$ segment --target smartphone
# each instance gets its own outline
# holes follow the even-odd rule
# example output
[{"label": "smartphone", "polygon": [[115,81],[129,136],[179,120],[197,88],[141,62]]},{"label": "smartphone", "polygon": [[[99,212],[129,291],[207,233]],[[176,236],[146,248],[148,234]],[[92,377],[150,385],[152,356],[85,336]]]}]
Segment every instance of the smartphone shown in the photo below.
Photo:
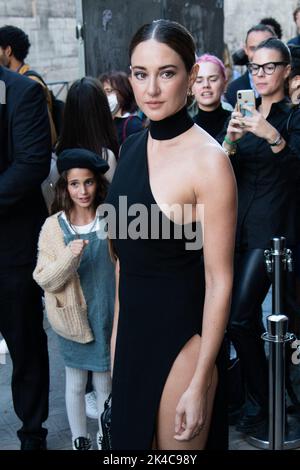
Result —
[{"label": "smartphone", "polygon": [[238,90],[237,93],[237,99],[238,111],[244,116],[252,116],[252,113],[244,108],[244,105],[255,108],[255,98],[254,91],[251,89],[248,89],[244,90]]}]

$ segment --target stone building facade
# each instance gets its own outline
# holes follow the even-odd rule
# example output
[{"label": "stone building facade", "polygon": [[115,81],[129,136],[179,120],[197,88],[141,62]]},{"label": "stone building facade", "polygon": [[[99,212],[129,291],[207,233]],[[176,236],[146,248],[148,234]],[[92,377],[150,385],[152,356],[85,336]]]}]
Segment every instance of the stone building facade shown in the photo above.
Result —
[{"label": "stone building facade", "polygon": [[283,41],[286,41],[297,34],[295,24],[293,20],[293,12],[296,7],[300,5],[300,1],[292,0],[224,0],[224,40],[228,45],[229,49],[233,51],[243,45],[245,38],[246,32],[261,19],[265,17],[273,17],[280,23],[283,31]]},{"label": "stone building facade", "polygon": [[[22,0],[0,0],[0,25],[13,24],[25,30],[29,36],[32,44],[28,58],[31,67],[40,72],[47,81],[72,81],[80,76],[79,59],[79,44],[75,36],[76,16],[75,0]],[[295,0],[243,0],[224,0],[224,15],[225,19],[224,30],[224,39],[232,52],[242,44],[247,30],[264,16],[273,16],[281,23],[284,33],[284,40],[294,36],[296,32],[292,16],[293,10],[300,2]]]},{"label": "stone building facade", "polygon": [[75,0],[31,0],[0,0],[0,26],[7,24],[18,26],[26,32],[30,38],[31,46],[29,54],[26,60],[32,68],[39,72],[47,82],[60,81],[72,81],[79,77],[78,54],[78,43],[75,37]]}]

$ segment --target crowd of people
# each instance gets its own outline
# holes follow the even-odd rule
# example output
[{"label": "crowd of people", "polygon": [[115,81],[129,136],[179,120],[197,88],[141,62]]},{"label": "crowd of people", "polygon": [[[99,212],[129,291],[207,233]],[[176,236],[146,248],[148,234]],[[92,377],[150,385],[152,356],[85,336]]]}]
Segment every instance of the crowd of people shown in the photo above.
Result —
[{"label": "crowd of people", "polygon": [[[6,98],[0,105],[0,247],[0,349],[9,351],[13,363],[12,390],[14,409],[23,426],[17,431],[22,450],[46,449],[49,385],[49,360],[43,320],[44,310],[57,339],[65,368],[65,399],[73,450],[90,450],[93,446],[87,423],[87,397],[93,400],[93,417],[98,418],[97,448],[102,449],[101,415],[107,395],[112,394],[112,450],[195,450],[228,448],[228,423],[227,376],[231,345],[239,358],[241,399],[237,404],[236,429],[252,436],[268,425],[268,383],[267,360],[261,336],[263,332],[262,305],[271,284],[264,265],[264,252],[273,236],[284,236],[295,257],[295,271],[288,276],[285,292],[285,307],[297,331],[300,295],[300,228],[297,213],[300,208],[300,35],[285,44],[281,39],[281,26],[272,18],[265,18],[247,31],[243,53],[236,55],[246,67],[244,74],[231,81],[221,59],[209,53],[198,55],[192,34],[180,24],[169,20],[156,20],[139,28],[129,44],[130,71],[102,71],[98,78],[85,77],[75,81],[68,91],[60,127],[53,113],[54,98],[42,77],[25,62],[31,44],[25,32],[14,26],[0,26],[0,80],[6,84]],[[51,200],[43,198],[41,187],[51,168],[54,160],[56,175]],[[238,90],[253,90],[256,102],[237,106]],[[300,20],[300,7],[293,12],[296,25]]]}]

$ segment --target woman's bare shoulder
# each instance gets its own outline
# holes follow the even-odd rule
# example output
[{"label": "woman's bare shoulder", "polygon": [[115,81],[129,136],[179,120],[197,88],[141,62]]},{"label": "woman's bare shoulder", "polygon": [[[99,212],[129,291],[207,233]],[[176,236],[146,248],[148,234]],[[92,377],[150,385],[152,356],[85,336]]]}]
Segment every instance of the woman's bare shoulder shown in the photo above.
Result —
[{"label": "woman's bare shoulder", "polygon": [[235,188],[235,179],[231,163],[227,155],[217,141],[204,131],[198,127],[190,134],[185,159],[193,188],[194,194],[199,195],[202,197],[206,194],[210,193],[217,188],[222,188],[227,191]]},{"label": "woman's bare shoulder", "polygon": [[196,168],[202,168],[208,170],[216,170],[219,168],[225,168],[229,166],[231,169],[231,164],[229,159],[219,143],[205,131],[197,126],[194,131],[190,136],[189,141],[189,151],[187,152],[190,163],[192,165]]}]

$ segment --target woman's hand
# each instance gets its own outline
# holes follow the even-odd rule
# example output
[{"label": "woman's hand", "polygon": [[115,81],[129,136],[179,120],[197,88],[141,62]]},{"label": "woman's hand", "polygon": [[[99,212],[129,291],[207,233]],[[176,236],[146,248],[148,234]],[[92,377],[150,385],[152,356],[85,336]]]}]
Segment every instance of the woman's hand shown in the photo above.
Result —
[{"label": "woman's hand", "polygon": [[300,80],[299,76],[295,76],[291,81],[289,93],[290,93],[290,96],[292,103],[298,105],[300,101]]},{"label": "woman's hand", "polygon": [[248,132],[250,132],[257,136],[266,140],[270,143],[274,142],[278,136],[278,131],[264,118],[262,114],[252,107],[244,105],[243,108],[249,111],[253,115],[242,117],[240,120],[244,129]]},{"label": "woman's hand", "polygon": [[88,240],[78,239],[76,239],[69,243],[68,246],[75,257],[76,256],[80,256],[82,253],[85,247],[89,242]]},{"label": "woman's hand", "polygon": [[236,109],[231,113],[231,118],[228,125],[226,134],[230,140],[230,141],[234,142],[240,139],[246,133],[246,129],[243,125],[243,115]]},{"label": "woman's hand", "polygon": [[201,392],[190,387],[183,393],[176,408],[175,425],[175,432],[174,439],[181,441],[188,441],[192,439],[201,432],[205,423],[207,411],[207,392]]}]

